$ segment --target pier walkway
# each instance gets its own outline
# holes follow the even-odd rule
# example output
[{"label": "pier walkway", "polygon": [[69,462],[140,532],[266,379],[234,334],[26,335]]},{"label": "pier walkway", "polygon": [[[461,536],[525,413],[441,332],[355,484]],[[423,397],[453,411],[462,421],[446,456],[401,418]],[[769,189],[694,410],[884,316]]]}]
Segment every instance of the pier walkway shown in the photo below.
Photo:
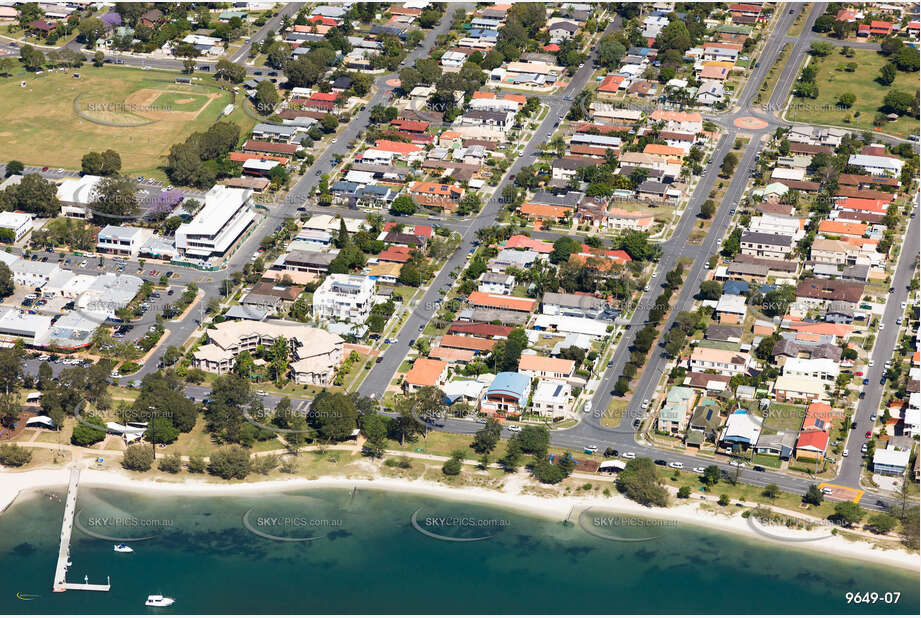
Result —
[{"label": "pier walkway", "polygon": [[79,481],[81,470],[78,466],[74,466],[71,470],[68,486],[62,525],[58,558],[54,577],[53,592],[62,592],[73,590],[110,591],[110,583],[107,577],[107,584],[88,584],[88,576],[84,576],[84,583],[70,583],[66,582],[67,570],[70,565],[70,543],[75,515]]}]

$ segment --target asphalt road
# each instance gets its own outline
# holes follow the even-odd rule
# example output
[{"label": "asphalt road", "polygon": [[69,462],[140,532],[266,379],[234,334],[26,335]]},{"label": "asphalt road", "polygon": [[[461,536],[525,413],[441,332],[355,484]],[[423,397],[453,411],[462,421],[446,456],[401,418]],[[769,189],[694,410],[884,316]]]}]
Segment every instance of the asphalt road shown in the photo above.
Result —
[{"label": "asphalt road", "polygon": [[919,201],[921,197],[916,194],[913,209],[895,272],[892,278],[893,292],[889,295],[880,325],[876,333],[876,342],[871,355],[874,366],[865,368],[864,378],[870,380],[863,388],[863,399],[858,399],[858,407],[852,419],[858,426],[850,432],[847,442],[849,457],[843,458],[835,483],[858,488],[864,464],[860,454],[860,447],[867,441],[865,434],[873,429],[875,423],[869,418],[879,410],[884,388],[881,382],[886,362],[890,360],[898,341],[900,327],[895,320],[906,313],[901,304],[906,303],[909,295],[908,285],[918,261],[919,251]]},{"label": "asphalt road", "polygon": [[[398,367],[410,350],[411,343],[437,312],[441,289],[454,284],[453,269],[464,267],[469,251],[473,248],[477,230],[494,225],[501,206],[501,191],[538,150],[538,145],[548,140],[561,114],[568,111],[570,102],[565,99],[583,90],[594,70],[593,63],[597,53],[594,49],[590,57],[572,78],[560,98],[555,99],[548,113],[524,148],[521,155],[512,164],[501,182],[478,216],[469,221],[466,228],[459,230],[462,239],[460,245],[431,283],[421,299],[413,308],[396,341],[388,349],[381,363],[376,364],[359,388],[362,394],[374,397],[383,395]],[[612,31],[620,24],[619,20],[613,20],[605,31]]]}]

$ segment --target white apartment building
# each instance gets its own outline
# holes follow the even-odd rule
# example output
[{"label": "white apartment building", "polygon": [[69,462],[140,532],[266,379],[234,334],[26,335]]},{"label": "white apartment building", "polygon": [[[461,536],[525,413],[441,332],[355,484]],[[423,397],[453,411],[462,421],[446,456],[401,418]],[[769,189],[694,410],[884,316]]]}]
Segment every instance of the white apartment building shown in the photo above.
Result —
[{"label": "white apartment building", "polygon": [[87,175],[74,179],[65,179],[58,185],[57,196],[61,204],[61,212],[62,216],[85,219],[90,218],[89,204],[93,201],[96,187],[103,179],[101,176]]},{"label": "white apartment building", "polygon": [[137,257],[143,244],[152,237],[153,231],[148,229],[129,226],[108,225],[99,232],[97,239],[97,250],[106,253],[124,256]]},{"label": "white apartment building", "polygon": [[748,231],[752,232],[787,236],[791,237],[796,241],[803,237],[805,233],[803,228],[799,219],[792,217],[788,217],[771,214],[765,214],[758,216],[752,217],[749,224]]},{"label": "white apartment building", "polygon": [[564,381],[542,379],[538,383],[531,400],[531,409],[533,413],[552,417],[565,416],[569,411],[569,404],[571,397],[571,386]]},{"label": "white apartment building", "polygon": [[0,228],[11,230],[15,242],[19,241],[24,236],[31,231],[33,218],[31,214],[16,212],[0,212]]},{"label": "white apartment building", "polygon": [[313,310],[314,318],[321,321],[338,321],[358,323],[364,323],[369,316],[375,291],[375,282],[368,277],[360,275],[336,274],[330,274],[313,294]]},{"label": "white apartment building", "polygon": [[255,213],[252,209],[253,203],[253,191],[249,189],[232,188],[216,184],[205,196],[205,205],[190,222],[179,226],[175,234],[176,248],[179,255],[203,259],[224,255],[255,218]]},{"label": "white apartment building", "polygon": [[810,359],[793,357],[786,360],[783,366],[783,375],[798,377],[818,379],[827,385],[834,384],[840,373],[840,368],[837,362],[826,358],[820,358]]}]

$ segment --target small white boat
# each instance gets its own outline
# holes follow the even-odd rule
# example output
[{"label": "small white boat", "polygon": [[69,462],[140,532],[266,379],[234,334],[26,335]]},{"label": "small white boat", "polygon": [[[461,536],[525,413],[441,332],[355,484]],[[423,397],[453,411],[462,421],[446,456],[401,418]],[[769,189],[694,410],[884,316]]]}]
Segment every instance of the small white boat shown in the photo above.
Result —
[{"label": "small white boat", "polygon": [[134,549],[124,544],[115,544],[114,547],[114,551],[118,553],[132,553]]},{"label": "small white boat", "polygon": [[158,595],[149,595],[145,603],[146,606],[155,607],[167,607],[172,605],[175,601],[174,599],[157,594]]}]

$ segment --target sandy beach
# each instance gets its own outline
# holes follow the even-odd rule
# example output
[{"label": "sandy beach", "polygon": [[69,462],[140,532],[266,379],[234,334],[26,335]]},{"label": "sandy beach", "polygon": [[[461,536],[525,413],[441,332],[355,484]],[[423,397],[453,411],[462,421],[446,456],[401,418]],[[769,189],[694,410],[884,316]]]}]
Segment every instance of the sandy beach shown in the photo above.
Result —
[{"label": "sandy beach", "polygon": [[[655,518],[727,532],[774,545],[788,545],[795,549],[812,551],[847,559],[873,563],[917,572],[921,571],[921,556],[902,550],[889,550],[876,547],[867,542],[851,541],[830,534],[833,526],[824,524],[809,531],[795,531],[785,527],[756,524],[738,514],[730,517],[703,509],[700,502],[694,501],[665,508],[645,507],[616,494],[609,497],[558,497],[548,498],[522,493],[519,487],[507,485],[505,490],[498,491],[474,487],[450,487],[435,482],[385,478],[371,480],[336,477],[325,477],[315,480],[301,479],[232,483],[221,483],[198,480],[168,481],[135,479],[123,472],[86,469],[81,476],[81,487],[101,487],[134,491],[195,495],[238,495],[248,493],[267,493],[309,489],[371,489],[381,491],[418,493],[441,499],[495,506],[549,519],[564,520],[572,514],[590,507],[616,513]],[[0,471],[0,513],[10,505],[21,492],[45,488],[64,489],[69,472],[64,468],[57,470],[35,470],[21,473]]]}]

